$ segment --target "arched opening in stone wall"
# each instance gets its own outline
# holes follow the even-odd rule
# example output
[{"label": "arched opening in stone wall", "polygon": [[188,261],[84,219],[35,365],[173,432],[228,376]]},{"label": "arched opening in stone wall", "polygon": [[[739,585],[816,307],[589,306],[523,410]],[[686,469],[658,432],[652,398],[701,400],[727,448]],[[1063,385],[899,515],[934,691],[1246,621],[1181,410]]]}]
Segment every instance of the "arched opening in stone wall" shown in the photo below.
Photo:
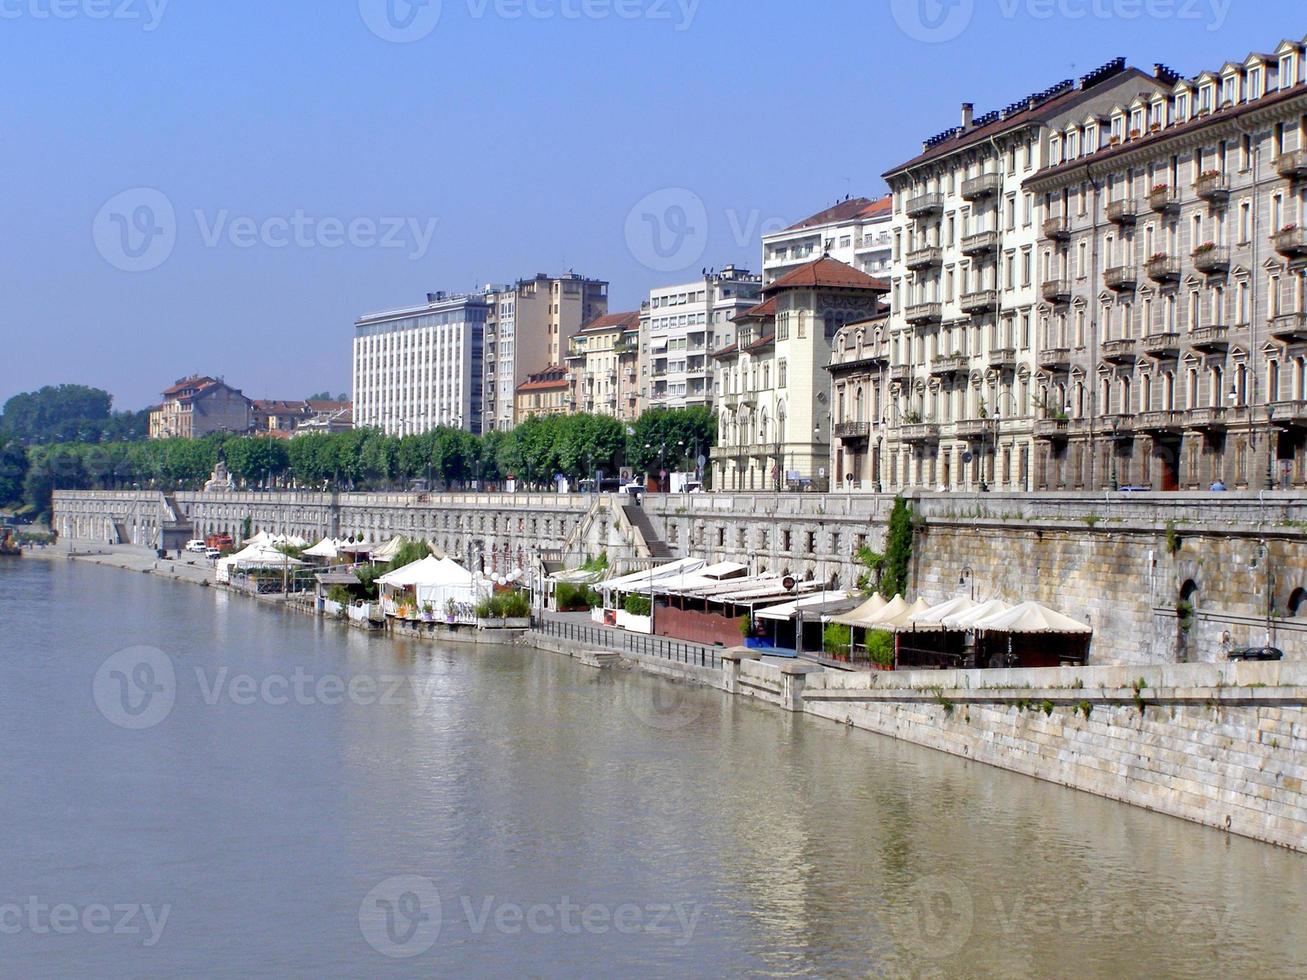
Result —
[{"label": "arched opening in stone wall", "polygon": [[1287,606],[1288,615],[1291,617],[1307,617],[1307,589],[1299,587],[1294,589],[1289,598]]},{"label": "arched opening in stone wall", "polygon": [[1177,658],[1182,662],[1188,659],[1187,655],[1190,636],[1197,619],[1197,610],[1199,595],[1199,588],[1194,580],[1190,579],[1185,581],[1181,587],[1176,607],[1177,627]]}]

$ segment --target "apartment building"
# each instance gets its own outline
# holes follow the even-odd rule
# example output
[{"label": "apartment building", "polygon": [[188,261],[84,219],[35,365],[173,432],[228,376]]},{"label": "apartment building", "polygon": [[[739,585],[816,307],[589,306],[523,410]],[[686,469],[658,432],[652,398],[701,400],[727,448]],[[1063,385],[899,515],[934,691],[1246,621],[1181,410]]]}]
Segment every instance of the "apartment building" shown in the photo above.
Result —
[{"label": "apartment building", "polygon": [[484,334],[491,306],[481,295],[460,295],[438,292],[429,294],[424,306],[365,315],[356,321],[353,348],[354,421],[359,427],[376,428],[393,435],[419,434],[445,425],[479,433],[482,419],[482,382]]},{"label": "apartment building", "polygon": [[713,371],[710,356],[713,349],[733,342],[735,317],[758,303],[762,279],[732,265],[717,271],[706,271],[703,277],[692,282],[652,290],[640,312],[641,390],[640,408],[681,408],[713,404]]},{"label": "apartment building", "polygon": [[1042,229],[1037,224],[1035,192],[1023,184],[1047,165],[1052,139],[1075,121],[1109,113],[1115,104],[1164,87],[1162,82],[1117,60],[1075,81],[1067,80],[996,111],[975,117],[972,104],[963,104],[960,124],[925,141],[921,154],[885,173],[893,198],[890,319],[889,323],[890,397],[885,405],[884,482],[889,490],[906,487],[981,490],[990,487],[1018,490],[1030,488],[1035,415],[1036,321],[1042,296],[1035,259]]},{"label": "apartment building", "polygon": [[1187,78],[1159,65],[1153,83],[1093,111],[1079,112],[1050,134],[1048,166],[1025,182],[1036,198],[1041,224],[1039,264],[1042,283],[1037,329],[1036,489],[1134,487],[1204,489],[1219,481],[1229,488],[1307,487],[1307,280],[1307,212],[1307,63],[1302,42],[1287,39],[1272,50]]},{"label": "apartment building", "polygon": [[713,449],[714,487],[731,490],[826,489],[830,486],[830,384],[827,369],[831,359],[832,341],[844,326],[876,316],[889,285],[825,255],[787,274],[764,288],[764,302],[736,316],[734,341],[713,354],[719,423],[718,446]]},{"label": "apartment building", "polygon": [[859,197],[846,199],[780,231],[763,235],[763,280],[767,284],[826,254],[873,277],[887,277],[890,273],[892,201],[888,196],[875,200]]},{"label": "apartment building", "polygon": [[154,439],[181,438],[197,438],[216,433],[242,434],[250,429],[252,422],[252,402],[241,391],[226,384],[223,380],[205,376],[191,376],[177,381],[163,392],[161,404],[149,412],[149,438]]},{"label": "apartment building", "polygon": [[571,340],[566,362],[570,374],[571,386],[570,403],[573,411],[606,415],[623,420],[634,420],[639,415],[639,347],[640,311],[606,314],[583,326]]},{"label": "apartment building", "polygon": [[515,404],[514,425],[519,424],[528,418],[572,414],[571,398],[572,384],[570,373],[566,367],[560,364],[554,364],[539,372],[532,373],[515,391]]},{"label": "apartment building", "polygon": [[838,330],[832,343],[831,359],[827,368],[831,379],[832,429],[830,471],[833,489],[844,491],[883,491],[882,458],[885,435],[885,408],[890,396],[889,315],[887,311],[870,318],[852,322]]},{"label": "apartment building", "polygon": [[256,399],[252,404],[253,431],[292,434],[306,426],[311,426],[313,431],[321,431],[324,424],[332,431],[345,431],[352,427],[352,403],[348,401]]},{"label": "apartment building", "polygon": [[568,352],[571,339],[580,328],[608,311],[608,282],[569,273],[565,276],[553,277],[543,274],[507,286],[487,287],[485,299],[490,308],[486,325],[483,388],[483,431],[512,429],[516,413],[515,392],[532,374],[562,363]]}]

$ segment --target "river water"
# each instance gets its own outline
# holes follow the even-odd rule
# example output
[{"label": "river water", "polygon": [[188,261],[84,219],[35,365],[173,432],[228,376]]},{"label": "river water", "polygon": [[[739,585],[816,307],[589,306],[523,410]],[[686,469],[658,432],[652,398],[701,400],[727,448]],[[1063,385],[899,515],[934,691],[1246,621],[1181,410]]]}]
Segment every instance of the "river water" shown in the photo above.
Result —
[{"label": "river water", "polygon": [[0,565],[0,821],[0,974],[7,976],[493,976],[800,975],[849,976],[1286,976],[1307,974],[1307,858],[862,732],[627,672],[597,672],[561,657],[506,648],[446,648],[385,640],[188,585],[74,563],[27,560]]}]

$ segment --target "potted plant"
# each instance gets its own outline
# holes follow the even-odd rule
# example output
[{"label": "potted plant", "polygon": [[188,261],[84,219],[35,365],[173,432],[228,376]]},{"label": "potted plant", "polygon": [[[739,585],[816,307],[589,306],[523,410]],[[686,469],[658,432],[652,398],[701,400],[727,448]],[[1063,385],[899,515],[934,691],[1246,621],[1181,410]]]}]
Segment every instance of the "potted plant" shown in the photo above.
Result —
[{"label": "potted plant", "polygon": [[1194,250],[1193,255],[1196,257],[1206,254],[1215,250],[1217,246],[1215,242],[1208,241],[1197,246]]},{"label": "potted plant", "polygon": [[434,622],[434,606],[431,602],[427,602],[422,605],[421,614],[421,618],[423,622]]},{"label": "potted plant", "polygon": [[895,666],[895,639],[893,634],[880,630],[873,630],[867,634],[867,648],[873,669],[881,671],[893,671]]},{"label": "potted plant", "polygon": [[455,625],[457,618],[457,604],[452,597],[447,600],[445,607],[446,621],[448,625]]}]

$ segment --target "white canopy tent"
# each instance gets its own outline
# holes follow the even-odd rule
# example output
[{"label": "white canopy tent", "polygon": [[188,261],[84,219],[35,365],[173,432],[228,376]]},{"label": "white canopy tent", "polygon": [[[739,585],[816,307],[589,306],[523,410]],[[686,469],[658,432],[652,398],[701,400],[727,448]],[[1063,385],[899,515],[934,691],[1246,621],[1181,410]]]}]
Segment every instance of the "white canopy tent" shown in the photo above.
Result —
[{"label": "white canopy tent", "polygon": [[855,627],[872,628],[882,622],[903,614],[909,607],[901,595],[897,595],[887,602],[882,600],[879,608],[866,613],[861,612],[863,608],[873,605],[873,602],[865,603],[863,607],[843,617],[838,617],[833,621],[839,624]]},{"label": "white canopy tent", "polygon": [[304,556],[315,558],[322,558],[333,560],[340,556],[340,541],[334,538],[326,537],[310,548],[303,552]]},{"label": "white canopy tent", "polygon": [[452,599],[456,604],[475,603],[478,598],[477,578],[474,574],[448,558],[429,557],[387,574],[376,581],[389,591],[413,588],[419,607],[430,603],[438,613],[444,613],[448,602]]},{"label": "white canopy tent", "polygon": [[872,616],[878,614],[887,604],[885,599],[877,593],[849,613],[834,618],[833,622],[841,625],[856,626],[861,626]]},{"label": "white canopy tent", "polygon": [[374,563],[389,563],[396,558],[407,540],[401,536],[395,536],[387,542],[371,551],[369,556]]},{"label": "white canopy tent", "polygon": [[902,632],[911,630],[912,617],[926,613],[932,607],[923,599],[919,598],[913,603],[905,606],[899,613],[892,615],[885,615],[884,610],[877,618],[873,628],[889,632]]},{"label": "white canopy tent", "polygon": [[908,626],[912,629],[919,631],[940,631],[944,629],[944,620],[949,617],[965,613],[974,608],[977,604],[967,596],[958,596],[911,616],[908,621]]},{"label": "white canopy tent", "polygon": [[1033,601],[1028,601],[974,622],[973,628],[979,631],[1030,634],[1090,635],[1093,631],[1091,627]]},{"label": "white canopy tent", "polygon": [[944,617],[941,621],[946,629],[959,630],[973,630],[978,621],[1007,611],[1013,607],[999,599],[992,599],[963,611]]},{"label": "white canopy tent", "polygon": [[285,569],[305,565],[305,562],[292,558],[268,544],[249,545],[241,551],[220,560],[217,564],[216,577],[218,582],[229,582],[231,571],[235,569]]}]

